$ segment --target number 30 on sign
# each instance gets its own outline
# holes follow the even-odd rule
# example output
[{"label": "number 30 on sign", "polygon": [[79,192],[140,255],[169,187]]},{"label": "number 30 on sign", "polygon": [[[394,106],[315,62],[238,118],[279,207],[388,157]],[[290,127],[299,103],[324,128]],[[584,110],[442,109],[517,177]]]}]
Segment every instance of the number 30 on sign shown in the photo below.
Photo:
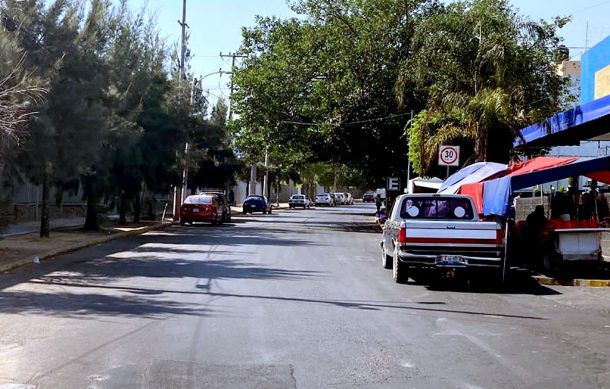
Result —
[{"label": "number 30 on sign", "polygon": [[439,163],[438,161],[439,166],[459,166],[459,162],[460,148],[459,146],[443,145],[439,147]]}]

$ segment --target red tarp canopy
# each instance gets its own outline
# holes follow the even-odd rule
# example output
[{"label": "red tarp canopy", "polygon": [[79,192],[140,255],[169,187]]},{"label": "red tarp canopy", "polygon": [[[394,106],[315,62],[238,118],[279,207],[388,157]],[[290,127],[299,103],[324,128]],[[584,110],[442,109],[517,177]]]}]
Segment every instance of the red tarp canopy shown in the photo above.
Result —
[{"label": "red tarp canopy", "polygon": [[[473,198],[478,213],[483,213],[483,189],[485,181],[507,176],[514,176],[531,173],[569,164],[579,159],[576,157],[538,157],[527,161],[510,164],[507,169],[487,178],[483,181],[476,183],[463,185],[460,189],[459,193],[467,195]],[[605,174],[607,179],[610,179],[610,172],[601,174]],[[602,178],[597,181],[606,182]]]}]

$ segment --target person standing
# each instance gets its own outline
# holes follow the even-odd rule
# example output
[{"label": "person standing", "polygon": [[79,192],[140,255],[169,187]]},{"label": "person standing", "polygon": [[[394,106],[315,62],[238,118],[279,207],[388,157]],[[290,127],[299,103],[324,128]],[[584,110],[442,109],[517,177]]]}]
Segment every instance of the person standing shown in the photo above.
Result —
[{"label": "person standing", "polygon": [[382,205],[382,201],[380,193],[377,193],[375,199],[376,209],[377,207],[377,212],[375,213],[379,214]]},{"label": "person standing", "polygon": [[234,192],[231,188],[228,194],[228,201],[231,206],[232,206],[236,205],[234,203],[235,199],[234,196]]},{"label": "person standing", "polygon": [[547,225],[547,219],[545,215],[544,207],[542,205],[538,205],[533,212],[528,215],[525,222],[525,236],[526,244],[529,249],[529,252],[533,255],[532,262],[535,268],[542,269],[544,265],[543,261],[546,247],[545,246],[544,232],[545,232]]}]

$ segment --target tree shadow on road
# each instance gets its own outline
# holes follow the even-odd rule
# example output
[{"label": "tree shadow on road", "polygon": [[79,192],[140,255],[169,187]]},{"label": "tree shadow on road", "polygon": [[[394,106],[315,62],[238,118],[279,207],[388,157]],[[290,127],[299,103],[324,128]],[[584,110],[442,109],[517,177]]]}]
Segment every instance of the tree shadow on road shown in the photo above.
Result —
[{"label": "tree shadow on road", "polygon": [[[0,281],[0,313],[42,313],[61,316],[112,315],[155,317],[180,314],[189,315],[203,315],[209,312],[198,305],[176,299],[167,300],[168,294],[181,292],[182,295],[197,294],[223,280],[239,279],[244,280],[298,280],[306,278],[324,276],[319,272],[278,268],[246,260],[251,254],[246,251],[235,251],[230,248],[247,244],[275,246],[309,246],[317,243],[306,239],[291,239],[275,235],[273,231],[250,228],[235,229],[229,236],[217,229],[197,229],[193,232],[176,227],[161,231],[112,242],[65,255],[53,261],[45,261],[39,265],[28,265],[2,277]],[[160,279],[168,279],[162,285],[182,279],[192,279],[193,283],[177,283],[190,286],[182,291],[166,291],[158,287]],[[108,293],[90,293],[94,288],[100,288]],[[138,287],[143,285],[156,285],[149,289]]]},{"label": "tree shadow on road", "polygon": [[200,316],[210,314],[210,309],[178,301],[171,301],[154,298],[122,294],[116,294],[74,293],[67,291],[54,291],[47,288],[45,292],[21,291],[0,292],[0,313],[57,315],[63,317],[79,317],[91,315],[112,316],[133,316],[149,318],[163,318],[169,315],[195,315]]}]

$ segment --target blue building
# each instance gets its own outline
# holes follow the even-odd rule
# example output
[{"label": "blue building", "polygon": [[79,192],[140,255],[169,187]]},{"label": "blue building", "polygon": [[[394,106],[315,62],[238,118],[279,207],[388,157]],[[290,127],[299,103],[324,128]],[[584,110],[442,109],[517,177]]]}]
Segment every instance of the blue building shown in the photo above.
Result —
[{"label": "blue building", "polygon": [[581,84],[580,103],[583,104],[600,98],[605,96],[610,95],[610,36],[609,36],[583,54],[581,58]]}]

